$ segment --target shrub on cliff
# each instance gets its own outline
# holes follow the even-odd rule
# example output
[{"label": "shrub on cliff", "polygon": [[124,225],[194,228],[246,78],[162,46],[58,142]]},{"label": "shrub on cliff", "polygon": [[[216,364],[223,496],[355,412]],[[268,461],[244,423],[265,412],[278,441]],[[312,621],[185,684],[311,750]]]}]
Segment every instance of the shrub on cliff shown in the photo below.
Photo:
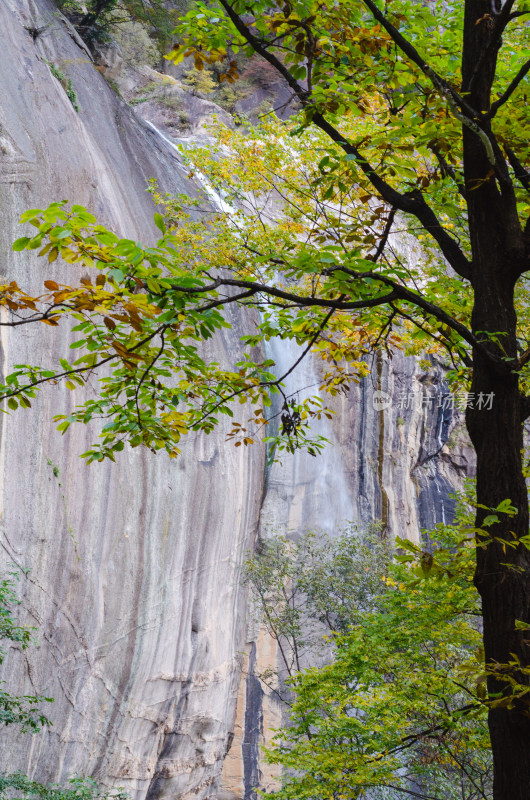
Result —
[{"label": "shrub on cliff", "polygon": [[[7,774],[4,770],[6,765],[0,755],[0,800],[127,800],[127,796],[122,790],[109,790],[101,788],[93,781],[87,778],[76,777],[71,779],[65,784],[42,784],[19,772]],[[53,702],[51,698],[39,695],[15,696],[1,688],[0,693],[0,724],[19,727],[24,733],[35,733],[52,723],[40,710],[43,703]],[[15,590],[18,573],[12,573],[0,580],[0,640],[2,644],[11,642],[25,649],[31,644],[33,629],[18,625],[14,618],[14,610],[19,603]],[[6,653],[0,645],[0,664],[3,663]]]}]

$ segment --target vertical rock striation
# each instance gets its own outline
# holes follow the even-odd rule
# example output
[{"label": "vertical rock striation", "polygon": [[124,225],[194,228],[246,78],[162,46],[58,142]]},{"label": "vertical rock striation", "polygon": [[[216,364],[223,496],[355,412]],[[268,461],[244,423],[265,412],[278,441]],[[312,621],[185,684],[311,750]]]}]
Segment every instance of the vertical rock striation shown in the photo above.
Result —
[{"label": "vertical rock striation", "polygon": [[[261,537],[276,533],[294,537],[306,530],[333,532],[350,520],[365,525],[376,520],[382,521],[384,536],[401,536],[419,542],[422,529],[431,529],[438,523],[451,521],[454,511],[453,493],[462,487],[464,478],[473,474],[474,457],[464,428],[463,414],[458,408],[458,399],[449,394],[442,366],[433,362],[429,371],[421,370],[416,360],[396,351],[391,359],[375,357],[370,377],[350,386],[350,391],[332,402],[336,413],[331,422],[322,419],[312,429],[331,440],[322,455],[316,458],[301,452],[272,465],[268,472],[261,516]],[[257,676],[271,668],[282,672],[283,665],[275,644],[262,629],[260,633],[252,632],[251,656],[245,678],[246,690],[240,689],[237,714],[247,716],[251,707],[253,725],[237,732],[224,771],[223,800],[254,800],[257,796],[255,786],[269,789],[276,784],[277,773],[261,761],[259,744],[267,742],[285,711],[274,695],[261,683],[261,692],[256,691]],[[309,361],[300,365],[289,377],[288,393],[304,387],[299,396],[318,394],[318,365]],[[296,359],[292,343],[274,345],[270,354],[280,367],[280,374]],[[235,776],[228,769],[240,750],[243,767],[241,777]]]}]

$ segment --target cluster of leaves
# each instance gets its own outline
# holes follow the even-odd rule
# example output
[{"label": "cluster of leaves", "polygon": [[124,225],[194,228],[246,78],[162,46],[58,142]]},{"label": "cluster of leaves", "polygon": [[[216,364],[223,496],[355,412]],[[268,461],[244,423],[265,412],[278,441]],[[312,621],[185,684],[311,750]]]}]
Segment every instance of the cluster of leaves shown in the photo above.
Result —
[{"label": "cluster of leaves", "polygon": [[[344,0],[331,6],[323,6],[314,0],[282,0],[253,3],[251,13],[243,0],[218,0],[212,3],[196,2],[179,22],[177,33],[179,44],[167,57],[176,62],[193,51],[197,61],[226,58],[228,53],[244,51],[247,56],[274,54],[278,59],[266,58],[297,93],[299,87],[292,81],[305,81],[306,124],[317,114],[325,114],[330,121],[343,123],[344,115],[369,116],[374,124],[374,137],[370,142],[358,140],[358,144],[384,153],[378,168],[378,175],[410,180],[409,185],[423,187],[441,180],[449,187],[457,176],[462,183],[463,177],[459,170],[461,119],[456,115],[448,87],[458,87],[461,82],[460,48],[464,9],[462,4],[448,5],[440,1],[412,6],[402,0],[396,0],[384,15],[375,3]],[[528,32],[524,24],[511,28],[499,57],[496,89],[505,89],[525,48]],[[511,115],[502,103],[497,110],[495,120],[501,140],[519,136],[523,163],[528,155],[528,142],[523,140],[524,124],[515,131],[509,129]],[[406,165],[411,148],[411,131],[416,145],[415,160],[432,161],[434,155],[437,168],[428,175],[416,175]],[[515,99],[524,100],[528,85],[522,79],[514,87]],[[452,211],[459,212],[460,202],[455,206],[456,196],[450,188],[446,195]],[[421,42],[421,56],[410,47],[405,42]],[[486,27],[492,23],[492,18],[477,22]],[[518,121],[522,122],[526,112],[520,108]],[[460,213],[449,214],[455,224]],[[442,154],[441,161],[432,149]],[[384,119],[385,131],[379,126]],[[406,169],[402,171],[403,155]]]},{"label": "cluster of leaves", "polygon": [[[41,727],[51,724],[38,707],[44,702],[51,702],[50,698],[36,695],[24,696],[14,696],[0,689],[0,724],[19,724],[24,732],[37,732]],[[19,603],[15,591],[15,582],[18,576],[15,572],[0,580],[0,639],[18,643],[24,650],[31,642],[32,629],[16,625],[13,616],[13,609]],[[0,665],[5,657],[5,651],[0,646]]]},{"label": "cluster of leaves", "polygon": [[65,784],[54,784],[46,785],[35,781],[20,773],[7,774],[0,774],[0,800],[127,800],[127,794],[121,790],[108,790],[100,788],[93,780],[86,778],[72,778]]},{"label": "cluster of leaves", "polygon": [[[189,430],[210,432],[223,415],[233,416],[232,401],[259,406],[249,423],[237,422],[229,435],[238,444],[252,444],[268,417],[272,394],[283,395],[283,378],[259,349],[272,338],[295,340],[301,348],[299,361],[312,349],[322,358],[321,389],[335,395],[368,372],[366,356],[378,348],[402,346],[409,353],[445,353],[452,368],[451,379],[467,388],[474,350],[496,359],[470,330],[472,288],[457,275],[449,274],[439,251],[464,274],[470,249],[461,176],[461,118],[452,113],[452,97],[430,72],[443,69],[447,85],[458,83],[460,66],[453,54],[462,23],[462,9],[394,3],[389,17],[412,38],[420,38],[433,67],[425,68],[400,47],[368,3],[345,0],[328,9],[307,0],[296,4],[256,5],[250,29],[236,16],[240,5],[221,2],[217,16],[204,4],[195,2],[178,27],[182,42],[171,57],[178,60],[192,47],[198,58],[222,59],[227,47],[261,54],[265,41],[292,71],[303,70],[312,92],[300,118],[283,124],[273,118],[246,132],[219,129],[217,150],[188,151],[188,166],[216,207],[193,208],[189,199],[156,197],[165,210],[154,219],[163,237],[150,249],[109,232],[79,205],[68,212],[61,203],[22,216],[39,230],[18,240],[14,247],[100,271],[94,286],[89,277],[81,288],[47,282],[50,294],[31,299],[13,283],[3,286],[2,303],[13,312],[10,325],[39,320],[52,325],[67,313],[73,315],[79,337],[72,346],[83,350],[73,365],[63,358],[61,370],[19,364],[0,389],[12,408],[29,404],[39,386],[64,379],[70,389],[83,384],[99,367],[109,367],[100,382],[100,393],[59,421],[62,432],[74,421],[105,420],[101,443],[84,454],[91,460],[114,456],[127,442],[178,455],[178,440]],[[230,326],[229,305],[256,308],[261,318],[248,317],[255,331],[241,337],[242,359],[227,367],[204,359],[203,342]],[[276,440],[280,450],[306,446],[315,454],[324,443],[307,435],[310,418],[329,412],[320,398],[300,403]],[[515,301],[521,312],[519,373],[523,392],[529,381],[528,289],[520,280]],[[527,33],[519,28],[508,33],[499,63],[499,87],[508,76]],[[323,120],[340,121],[340,138],[324,125],[308,128],[310,120]],[[500,105],[494,121],[508,135],[508,109]],[[518,197],[522,215],[530,208],[519,186]],[[526,84],[520,80],[511,95],[518,99]],[[424,205],[422,192],[429,194],[431,206]],[[434,23],[443,10],[443,27]],[[487,334],[497,349],[495,334]],[[292,408],[284,394],[284,408]],[[410,206],[411,214],[397,212]]]},{"label": "cluster of leaves", "polygon": [[[272,119],[247,134],[220,128],[217,151],[198,148],[186,154],[191,172],[223,194],[222,213],[195,206],[185,197],[167,198],[152,190],[165,211],[154,218],[163,238],[150,249],[119,237],[97,224],[95,218],[79,205],[67,211],[62,202],[26,212],[21,219],[37,228],[35,235],[16,240],[14,250],[36,250],[52,264],[59,257],[68,263],[99,270],[94,284],[86,277],[79,288],[45,281],[49,293],[32,299],[13,282],[2,287],[2,303],[14,314],[14,324],[38,320],[55,326],[66,313],[74,317],[79,338],[71,345],[84,351],[72,364],[62,358],[60,371],[18,364],[0,389],[11,409],[29,404],[39,386],[65,378],[68,389],[83,385],[93,372],[107,363],[117,368],[101,379],[101,393],[66,417],[57,418],[62,432],[74,421],[88,422],[96,416],[106,420],[101,444],[84,454],[90,460],[113,456],[128,442],[178,454],[178,441],[189,429],[210,432],[222,414],[232,416],[231,401],[236,399],[270,407],[272,393],[282,393],[282,376],[272,374],[273,361],[256,356],[256,347],[274,337],[297,340],[303,356],[313,347],[325,365],[321,387],[334,396],[368,371],[365,358],[384,338],[387,346],[401,345],[405,329],[392,331],[392,320],[400,316],[411,329],[406,341],[409,351],[426,349],[428,335],[435,336],[427,350],[441,349],[435,333],[438,329],[452,354],[465,346],[458,332],[425,313],[433,299],[443,298],[455,319],[467,320],[471,301],[466,293],[453,291],[442,267],[425,251],[425,276],[421,295],[405,288],[411,272],[403,262],[398,245],[386,241],[385,261],[376,265],[377,243],[393,217],[382,204],[373,206],[363,187],[352,182],[348,164],[338,169],[342,179],[337,190],[327,179],[332,157],[322,156],[323,135],[308,133],[296,140],[287,137],[293,126]],[[261,316],[254,334],[243,336],[244,358],[228,370],[201,357],[201,343],[230,324],[222,307],[235,302],[259,308]],[[320,400],[305,400],[296,411],[299,422],[287,436],[276,438],[280,450],[307,445],[315,454],[324,442],[304,434],[310,419],[327,412]],[[248,445],[266,419],[260,410],[253,419],[251,432],[239,422],[229,435]],[[395,290],[385,288],[388,281],[403,288],[404,299],[384,302]],[[416,298],[422,298],[423,308],[413,309]]]},{"label": "cluster of leaves", "polygon": [[200,71],[195,68],[191,68],[186,74],[183,81],[189,91],[193,94],[199,96],[211,94],[217,87],[212,75],[208,70],[202,70]]},{"label": "cluster of leaves", "polygon": [[[172,262],[175,243],[170,236],[162,239],[158,248],[143,248],[131,240],[122,240],[95,223],[95,218],[79,206],[66,213],[59,202],[43,212],[39,208],[23,215],[39,229],[35,236],[22,238],[15,243],[15,249],[36,248],[52,262],[60,255],[67,262],[101,268],[94,283],[87,277],[77,289],[46,280],[47,294],[31,300],[13,283],[5,287],[2,302],[15,314],[29,310],[31,316],[54,326],[63,314],[72,314],[77,324],[73,330],[82,334],[72,345],[73,349],[84,348],[84,353],[72,364],[62,358],[60,371],[43,370],[27,365],[17,365],[2,390],[10,396],[10,409],[18,402],[26,406],[41,383],[67,377],[66,386],[71,389],[84,384],[84,376],[110,361],[119,366],[102,380],[104,391],[100,397],[89,400],[71,416],[60,420],[59,430],[65,431],[72,421],[81,419],[86,422],[94,416],[110,417],[100,450],[87,453],[88,458],[110,455],[123,448],[123,439],[128,438],[133,446],[143,443],[157,449],[165,445],[171,456],[178,452],[175,446],[194,416],[198,428],[209,430],[214,423],[199,405],[201,392],[225,383],[220,365],[202,360],[195,343],[211,338],[212,333],[228,325],[217,310],[221,300],[200,303],[197,314],[184,313],[188,302],[205,296],[206,280]],[[257,385],[257,381],[243,371],[229,373],[235,385]],[[197,405],[186,414],[176,410],[182,398]],[[211,405],[223,405],[222,393]],[[176,294],[172,290],[175,280],[177,276],[179,288]],[[162,218],[158,214],[157,223],[165,230]]]},{"label": "cluster of leaves", "polygon": [[[456,526],[441,526],[429,535],[429,549],[399,539],[399,553],[385,564],[376,538],[351,532],[319,543],[311,538],[296,545],[273,539],[262,554],[251,561],[248,574],[267,629],[284,647],[296,639],[307,648],[307,621],[324,622],[331,634],[332,656],[324,666],[301,669],[291,658],[291,677],[287,680],[289,711],[287,725],[276,733],[274,743],[265,753],[269,762],[283,766],[283,788],[265,795],[271,800],[375,796],[391,800],[411,795],[419,798],[485,800],[491,796],[491,756],[489,747],[480,628],[480,602],[473,584],[474,535],[469,506],[460,502]],[[305,628],[300,604],[292,601],[306,596]],[[313,664],[315,641],[311,641]],[[265,675],[269,686],[273,676]]]},{"label": "cluster of leaves", "polygon": [[[66,786],[42,784],[19,772],[9,774],[0,771],[0,800],[127,800],[127,795],[121,790],[103,790],[91,779],[77,777],[70,780]],[[51,724],[45,715],[39,711],[38,706],[45,702],[52,702],[51,698],[37,695],[15,696],[0,689],[0,724],[20,726],[22,732],[34,733]],[[23,626],[17,625],[13,615],[14,609],[20,602],[17,597],[15,589],[19,574],[11,573],[0,580],[0,641],[15,642],[24,649],[31,645],[33,629]],[[5,650],[0,648],[0,665],[5,657]]]},{"label": "cluster of leaves", "polygon": [[186,12],[188,7],[188,0],[175,0],[171,2],[164,0],[113,0],[89,0],[85,2],[78,0],[54,0],[59,8],[70,17],[82,35],[89,41],[107,42],[114,35],[119,26],[124,25],[129,26],[129,35],[135,35],[135,31],[130,28],[131,23],[139,24],[156,45],[159,55],[168,50],[172,40],[172,32],[180,15]]},{"label": "cluster of leaves", "polygon": [[[338,148],[331,147],[325,135],[316,130],[306,130],[293,137],[298,122],[267,118],[258,127],[235,131],[217,126],[217,150],[195,148],[185,153],[191,170],[205,175],[232,209],[216,222],[223,230],[224,256],[230,255],[230,267],[237,275],[305,295],[309,307],[293,312],[270,310],[268,336],[288,336],[289,325],[300,343],[307,341],[323,322],[329,335],[318,338],[313,345],[330,368],[323,376],[323,385],[333,394],[368,372],[364,358],[378,346],[406,346],[407,352],[449,354],[456,373],[462,359],[468,360],[467,344],[460,334],[470,319],[472,295],[459,280],[450,277],[425,240],[419,245],[405,219],[396,220],[394,211],[375,197],[365,180],[359,180],[352,160],[343,159]],[[349,136],[373,137],[373,121],[349,116],[342,122]],[[414,284],[413,269],[422,275],[421,297]],[[413,155],[409,152],[410,170],[419,173]],[[436,311],[441,305],[445,311],[441,320]],[[320,299],[322,310],[310,307]],[[284,307],[295,308],[295,299]],[[418,262],[412,270],[410,261]]]},{"label": "cluster of leaves", "polygon": [[[365,180],[358,179],[354,161],[342,158],[323,133],[309,129],[292,138],[296,123],[269,118],[256,128],[235,132],[219,126],[217,147],[184,152],[190,171],[205,187],[205,198],[165,197],[153,186],[152,193],[164,212],[154,217],[162,238],[150,249],[109,232],[79,205],[68,211],[63,202],[26,212],[22,218],[38,230],[16,241],[14,250],[34,250],[53,263],[56,259],[99,270],[94,284],[88,277],[77,287],[46,281],[48,293],[32,299],[13,282],[2,287],[1,303],[12,312],[12,325],[38,320],[55,326],[63,315],[72,315],[79,338],[71,345],[83,353],[72,363],[62,358],[60,370],[18,364],[0,389],[12,409],[29,404],[39,386],[64,379],[69,389],[81,386],[104,364],[114,369],[100,380],[100,394],[58,421],[62,432],[74,421],[106,420],[101,443],[84,454],[89,460],[113,457],[127,442],[178,455],[178,442],[188,430],[211,432],[222,415],[233,416],[232,403],[250,401],[259,407],[247,424],[237,422],[229,435],[238,444],[251,444],[270,418],[263,412],[271,406],[271,394],[283,395],[284,407],[290,407],[271,359],[264,358],[259,349],[272,338],[295,340],[300,347],[300,360],[312,349],[322,359],[321,389],[333,396],[369,372],[366,357],[378,347],[404,347],[408,353],[446,353],[454,367],[451,378],[466,385],[470,350],[474,340],[468,330],[472,301],[471,291],[456,277],[450,277],[426,239],[412,250],[411,232],[405,220],[389,234],[397,215],[373,195]],[[231,325],[227,307],[235,303],[257,309],[261,316],[247,318],[255,331],[241,337],[242,359],[227,368],[203,358],[203,342]],[[308,434],[310,419],[329,413],[320,397],[298,403],[288,435],[268,433],[282,451],[305,445],[315,454],[325,442]],[[367,138],[375,129],[373,121],[350,116],[343,121],[351,135]],[[521,285],[517,301],[527,308],[527,290]],[[422,288],[409,266],[411,255],[419,261],[414,270]],[[521,325],[521,348],[530,343]],[[411,170],[417,155],[407,151]]]},{"label": "cluster of leaves", "polygon": [[[64,261],[84,267],[96,267],[99,272],[94,282],[87,276],[78,288],[45,280],[46,294],[31,298],[13,282],[3,285],[0,303],[12,313],[11,326],[37,321],[54,326],[67,314],[75,320],[74,332],[81,334],[70,346],[82,352],[72,364],[65,358],[57,370],[17,363],[0,389],[10,409],[29,405],[41,385],[65,380],[68,389],[81,385],[97,370],[107,364],[115,369],[100,379],[101,394],[86,401],[67,417],[57,416],[60,431],[65,431],[73,421],[87,422],[95,417],[106,418],[101,444],[84,454],[90,460],[111,457],[129,441],[132,446],[144,444],[156,450],[164,447],[171,456],[178,454],[177,442],[189,429],[210,432],[222,414],[233,416],[232,400],[271,407],[271,394],[282,393],[281,378],[270,371],[274,361],[262,357],[255,344],[277,332],[277,324],[288,337],[304,342],[304,336],[318,334],[318,327],[302,316],[280,307],[276,320],[266,314],[256,336],[242,336],[245,349],[241,360],[227,369],[201,356],[202,343],[231,324],[221,312],[224,306],[236,302],[253,302],[259,292],[244,243],[240,241],[242,292],[232,293],[230,280],[215,277],[216,270],[240,255],[232,249],[238,238],[225,218],[209,212],[206,224],[193,218],[185,197],[167,207],[167,223],[159,213],[154,218],[163,236],[152,249],[118,237],[97,224],[94,217],[78,205],[67,211],[62,203],[26,212],[22,219],[37,228],[34,236],[25,236],[15,242],[14,250],[37,250],[52,263],[60,257]],[[276,437],[281,450],[309,443],[303,433],[310,419],[325,413],[318,400],[308,399],[295,408],[299,422],[288,435]],[[252,416],[252,424],[265,422],[261,412]],[[254,437],[244,434],[237,441],[250,444]],[[314,453],[322,444],[318,439],[310,444]],[[247,433],[240,424],[230,435]],[[205,269],[205,259],[217,261]]]},{"label": "cluster of leaves", "polygon": [[[527,122],[528,63],[521,59],[528,47],[528,26],[517,24],[526,11],[523,3],[512,11],[497,61],[493,97],[499,96],[483,124],[457,93],[462,80],[460,55],[464,4],[394,2],[382,12],[372,0],[345,0],[330,7],[311,0],[253,4],[251,15],[243,0],[219,0],[214,3],[195,3],[178,27],[179,45],[167,56],[176,62],[193,51],[196,62],[227,61],[230,52],[244,51],[248,56],[258,54],[269,62],[305,108],[299,130],[313,122],[326,134],[322,143],[322,179],[331,200],[343,186],[362,186],[367,202],[386,203],[416,217],[407,227],[424,247],[434,242],[459,275],[469,276],[470,247],[466,212],[467,194],[482,185],[464,186],[462,139],[462,126],[471,128],[481,140],[492,161],[505,157],[513,171],[514,192],[523,226],[529,213],[527,164],[530,156],[525,129]],[[455,378],[465,383],[472,358],[455,341],[455,328],[438,314],[424,326],[419,315],[400,307],[394,319],[412,317],[417,341],[432,342],[433,337],[459,354],[465,368],[455,368]],[[464,295],[463,309],[444,308],[453,321],[467,324],[469,297]],[[496,157],[491,156],[492,143],[481,126],[495,126]],[[494,26],[494,16],[486,14],[476,25]],[[350,247],[349,267],[360,273],[355,255]],[[492,180],[494,167],[481,181]],[[445,279],[440,275],[440,290]]]}]

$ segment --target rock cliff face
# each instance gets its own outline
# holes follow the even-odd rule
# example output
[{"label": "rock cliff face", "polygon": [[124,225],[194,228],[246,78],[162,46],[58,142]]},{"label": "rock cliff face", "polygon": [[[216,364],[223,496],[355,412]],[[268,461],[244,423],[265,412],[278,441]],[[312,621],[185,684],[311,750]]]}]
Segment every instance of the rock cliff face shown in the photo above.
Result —
[{"label": "rock cliff face", "polygon": [[[13,693],[38,692],[56,698],[48,713],[54,724],[50,732],[16,739],[2,732],[0,770],[21,769],[44,780],[56,780],[74,773],[95,775],[107,784],[122,785],[137,796],[210,797],[230,740],[244,636],[244,600],[238,577],[239,562],[255,537],[262,491],[263,449],[225,447],[223,432],[189,442],[179,463],[134,450],[114,465],[85,466],[78,457],[98,431],[77,430],[61,439],[50,417],[71,406],[71,392],[51,389],[40,397],[29,412],[1,420],[0,481],[2,563],[32,570],[21,583],[26,621],[38,627],[38,645],[23,653],[12,650],[2,673]],[[11,242],[21,234],[17,221],[22,210],[63,198],[85,205],[122,235],[147,241],[155,239],[147,180],[154,175],[166,191],[195,191],[185,180],[173,153],[113,92],[50,2],[43,0],[7,0],[0,4],[0,173],[2,273],[38,291],[46,277],[62,280],[63,267],[11,253]],[[67,348],[68,331],[40,328],[2,334],[2,367],[23,361],[45,362]],[[46,61],[71,78],[81,111],[77,113]],[[234,340],[218,340],[215,358],[233,356]],[[30,32],[43,26],[45,30],[34,40]]]},{"label": "rock cliff face", "polygon": [[[428,372],[420,370],[416,361],[397,352],[391,360],[374,360],[372,376],[351,387],[350,392],[335,404],[336,415],[332,423],[320,422],[315,429],[332,442],[317,459],[301,452],[268,470],[261,516],[260,536],[266,537],[273,532],[293,537],[306,530],[333,532],[348,519],[366,524],[376,520],[382,520],[384,534],[391,537],[400,536],[419,542],[422,529],[430,529],[440,522],[450,522],[454,512],[453,492],[462,486],[463,479],[473,474],[473,456],[464,430],[462,414],[443,380],[443,370],[435,363]],[[224,800],[250,799],[257,796],[252,787],[274,788],[279,776],[260,760],[260,745],[267,742],[286,710],[256,676],[272,668],[282,673],[283,665],[275,644],[262,630],[251,632],[252,643],[244,671],[246,676],[239,693],[237,717],[247,722],[236,728],[236,736],[224,768]],[[291,392],[298,387],[312,387],[307,392],[314,394],[318,388],[317,367],[308,362],[290,376]],[[279,364],[293,363],[293,353],[274,351],[272,355]],[[234,764],[241,764],[241,774],[235,772]]]},{"label": "rock cliff face", "polygon": [[[448,494],[469,467],[469,452],[455,431],[457,418],[442,402],[442,372],[436,364],[428,374],[398,353],[391,361],[375,362],[372,379],[363,381],[337,403],[337,417],[320,429],[333,443],[319,460],[300,454],[265,472],[263,447],[235,449],[225,444],[223,429],[207,438],[190,438],[178,463],[136,451],[122,454],[117,464],[85,466],[78,457],[98,432],[79,429],[60,438],[50,418],[75,402],[70,392],[52,388],[35,401],[33,409],[0,419],[0,537],[2,568],[31,569],[21,583],[23,621],[36,625],[38,644],[24,653],[13,647],[0,675],[13,693],[37,692],[56,698],[49,711],[53,728],[34,737],[0,733],[0,771],[20,769],[41,780],[60,780],[70,774],[91,774],[105,784],[123,786],[136,798],[247,798],[260,777],[259,745],[278,710],[266,702],[254,672],[275,659],[269,644],[247,630],[245,597],[238,578],[244,553],[254,545],[261,514],[263,534],[270,525],[294,533],[307,527],[331,529],[345,519],[383,519],[388,532],[418,538],[419,529],[452,514]],[[63,198],[88,206],[99,219],[125,236],[149,242],[155,238],[147,180],[155,176],[164,191],[197,191],[186,181],[174,152],[115,93],[95,67],[89,53],[49,0],[4,0],[0,5],[0,226],[1,274],[37,291],[45,278],[64,279],[67,268],[10,251],[12,241],[21,235],[16,219],[23,210]],[[1,328],[1,370],[21,361],[45,362],[62,354],[69,343],[67,330],[23,328],[14,333]],[[308,362],[292,375],[293,387],[316,385],[316,366]],[[237,336],[228,333],[214,345],[216,359],[232,358]],[[50,64],[71,78],[80,110],[77,114]],[[276,348],[274,356],[280,364],[292,356],[288,348]],[[235,335],[248,323],[234,315]],[[248,682],[239,682],[243,660]],[[227,752],[225,775],[220,783],[221,768]]]}]

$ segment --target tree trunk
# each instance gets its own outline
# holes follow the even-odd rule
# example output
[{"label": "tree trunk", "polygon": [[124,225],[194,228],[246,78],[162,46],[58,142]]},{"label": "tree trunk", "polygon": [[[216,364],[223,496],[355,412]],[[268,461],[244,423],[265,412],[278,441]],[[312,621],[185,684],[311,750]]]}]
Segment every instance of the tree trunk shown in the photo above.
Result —
[{"label": "tree trunk", "polygon": [[[516,629],[516,621],[530,623],[530,551],[518,540],[528,534],[529,521],[527,488],[522,465],[523,417],[516,362],[517,358],[516,319],[513,294],[516,282],[523,269],[520,225],[517,215],[513,190],[501,153],[497,153],[497,163],[494,170],[479,136],[464,124],[463,132],[464,164],[472,254],[472,280],[475,300],[471,328],[491,356],[476,347],[473,359],[473,407],[466,412],[467,427],[477,456],[477,503],[476,526],[481,528],[489,510],[508,498],[517,509],[516,515],[498,514],[499,522],[485,528],[487,537],[477,536],[477,559],[475,583],[482,599],[484,627],[484,645],[489,691],[502,701],[489,711],[489,725],[494,763],[494,800],[530,800],[530,694],[521,696],[521,686],[530,686],[530,677],[516,666],[530,667],[530,633]],[[491,0],[466,0],[462,68],[462,81],[466,99],[476,112],[488,111],[499,43],[495,41]],[[492,397],[491,411],[477,402],[480,394]],[[519,690],[514,686],[502,676],[516,680]],[[481,123],[487,132],[489,124]]]},{"label": "tree trunk", "polygon": [[[522,440],[522,425],[520,421],[520,401],[516,377],[497,375],[477,353],[472,390],[476,399],[481,391],[486,395],[493,393],[492,410],[474,408],[467,413],[467,426],[477,454],[477,503],[492,509],[508,497],[519,512],[514,516],[499,514],[499,523],[486,528],[491,539],[478,539],[477,561],[475,582],[482,599],[485,661],[488,669],[497,664],[507,664],[517,658],[524,667],[530,665],[529,634],[523,630],[516,630],[516,619],[530,623],[530,551],[516,540],[528,533],[528,499],[521,458]],[[513,701],[511,684],[493,675],[488,680],[488,692],[506,697],[506,705],[490,709],[489,724],[494,763],[494,800],[528,800],[530,796],[530,719],[528,715],[530,695]],[[519,683],[529,685],[528,677],[515,668],[509,675]],[[489,512],[478,507],[476,525],[479,529]]]}]

